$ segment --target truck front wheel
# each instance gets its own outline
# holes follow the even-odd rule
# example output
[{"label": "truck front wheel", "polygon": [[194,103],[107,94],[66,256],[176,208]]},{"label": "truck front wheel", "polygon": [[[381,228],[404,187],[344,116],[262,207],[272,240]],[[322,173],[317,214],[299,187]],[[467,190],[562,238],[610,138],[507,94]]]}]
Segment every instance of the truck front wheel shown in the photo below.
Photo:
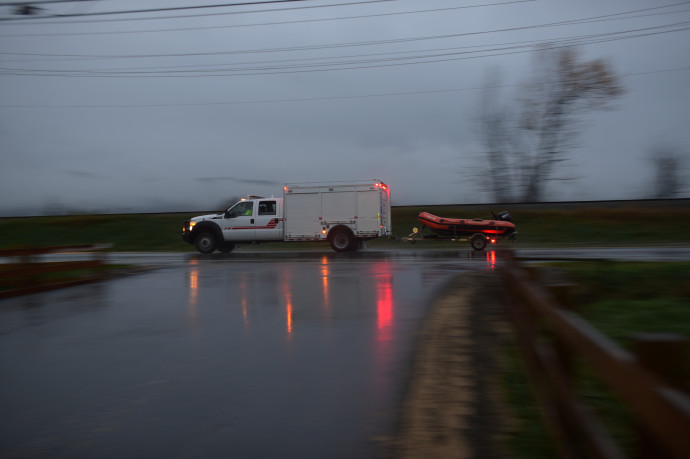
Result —
[{"label": "truck front wheel", "polygon": [[213,234],[209,232],[203,232],[197,236],[195,240],[195,245],[197,249],[200,253],[209,254],[215,250],[216,246],[216,240]]},{"label": "truck front wheel", "polygon": [[345,228],[333,230],[333,231],[329,236],[329,241],[332,248],[334,250],[337,252],[343,252],[352,250],[356,245],[356,241],[353,234]]}]

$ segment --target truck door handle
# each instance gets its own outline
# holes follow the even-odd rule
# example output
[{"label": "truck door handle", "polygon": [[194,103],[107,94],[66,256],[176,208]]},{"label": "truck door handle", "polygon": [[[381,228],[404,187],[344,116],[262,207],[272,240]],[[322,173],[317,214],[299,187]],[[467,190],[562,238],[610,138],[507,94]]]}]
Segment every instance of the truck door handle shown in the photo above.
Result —
[{"label": "truck door handle", "polygon": [[251,224],[254,224],[254,219],[253,218],[250,220]]}]

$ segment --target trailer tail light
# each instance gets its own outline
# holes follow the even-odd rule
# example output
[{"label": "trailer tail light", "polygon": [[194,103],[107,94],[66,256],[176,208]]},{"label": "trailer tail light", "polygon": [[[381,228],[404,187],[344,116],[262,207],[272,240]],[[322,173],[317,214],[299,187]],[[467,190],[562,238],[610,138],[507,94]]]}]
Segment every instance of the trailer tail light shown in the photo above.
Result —
[{"label": "trailer tail light", "polygon": [[322,234],[326,234],[327,233],[326,229],[322,229]]},{"label": "trailer tail light", "polygon": [[491,239],[491,243],[494,244],[496,243],[496,239]]}]

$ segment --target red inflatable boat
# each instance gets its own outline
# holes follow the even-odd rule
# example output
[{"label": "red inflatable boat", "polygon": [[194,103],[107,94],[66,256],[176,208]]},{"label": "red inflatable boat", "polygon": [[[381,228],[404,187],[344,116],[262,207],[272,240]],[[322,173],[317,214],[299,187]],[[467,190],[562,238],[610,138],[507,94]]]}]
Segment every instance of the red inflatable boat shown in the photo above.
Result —
[{"label": "red inflatable boat", "polygon": [[498,214],[494,214],[494,220],[453,218],[441,217],[425,212],[419,214],[418,219],[423,225],[440,237],[459,238],[468,237],[474,250],[481,250],[485,247],[487,240],[494,242],[497,237],[506,237],[511,241],[515,239],[516,229],[515,225],[511,221],[511,216],[506,210]]}]

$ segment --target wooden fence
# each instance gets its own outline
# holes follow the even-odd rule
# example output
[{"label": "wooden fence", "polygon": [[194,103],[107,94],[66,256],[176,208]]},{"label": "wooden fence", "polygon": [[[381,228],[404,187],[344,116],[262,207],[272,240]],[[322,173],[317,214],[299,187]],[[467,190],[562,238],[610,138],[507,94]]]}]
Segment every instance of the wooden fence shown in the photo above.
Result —
[{"label": "wooden fence", "polygon": [[546,423],[552,434],[560,458],[622,458],[626,456],[603,423],[585,404],[576,391],[578,369],[585,365],[627,408],[633,419],[633,458],[690,458],[690,400],[685,385],[687,381],[684,364],[687,341],[683,336],[660,334],[646,334],[633,337],[633,353],[624,349],[597,330],[574,311],[567,300],[569,285],[555,284],[552,291],[536,281],[532,272],[507,255],[506,268],[501,272],[506,286],[506,298],[518,341]]},{"label": "wooden fence", "polygon": [[[103,244],[99,245],[84,245],[32,248],[4,249],[0,250],[0,281],[0,299],[15,296],[82,284],[102,280],[106,274],[104,268],[106,252],[110,245]],[[76,252],[81,253],[87,252],[91,254],[90,259],[77,261],[45,261],[42,257],[52,254],[68,254]]]}]

